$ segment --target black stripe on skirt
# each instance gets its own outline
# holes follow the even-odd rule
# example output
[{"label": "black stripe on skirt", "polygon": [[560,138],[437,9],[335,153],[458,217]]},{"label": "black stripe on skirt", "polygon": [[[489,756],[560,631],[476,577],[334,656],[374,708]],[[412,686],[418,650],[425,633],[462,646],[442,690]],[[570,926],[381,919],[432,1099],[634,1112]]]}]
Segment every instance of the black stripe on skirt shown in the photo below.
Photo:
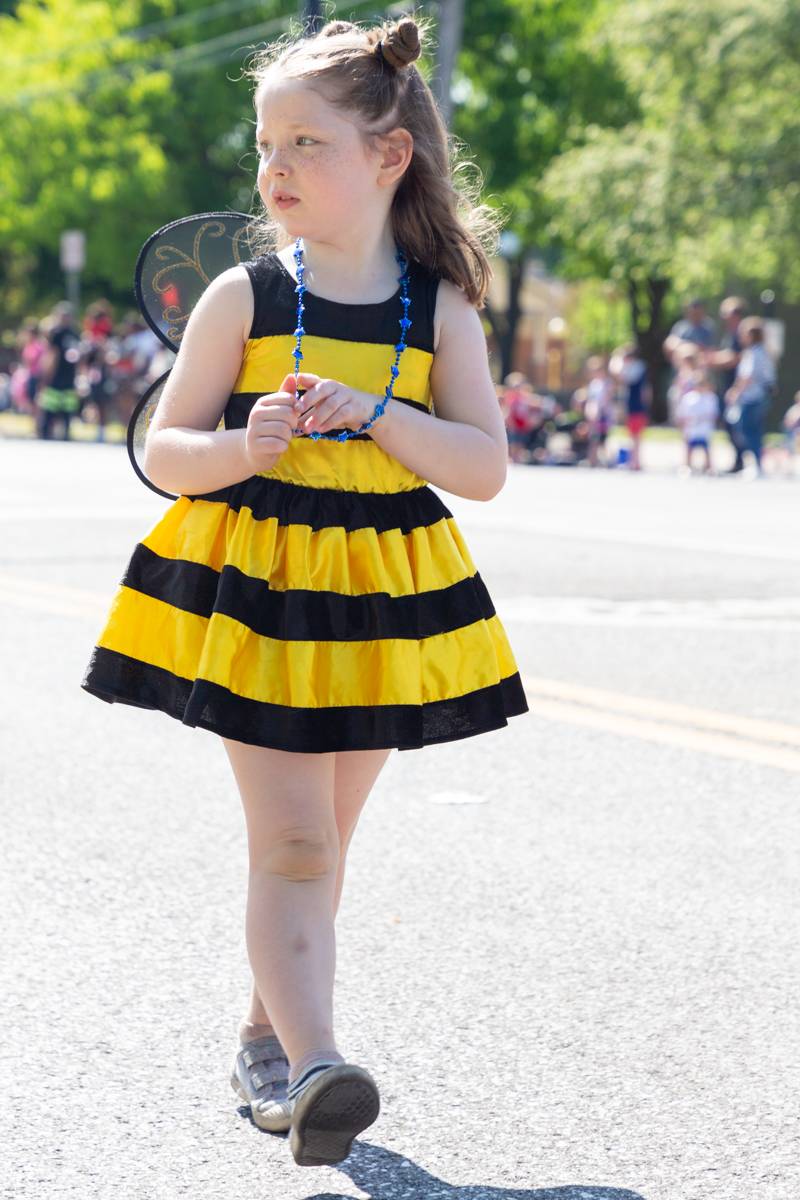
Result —
[{"label": "black stripe on skirt", "polygon": [[238,483],[216,491],[188,496],[189,500],[201,500],[224,503],[237,513],[243,507],[248,507],[256,520],[276,517],[279,525],[303,524],[314,530],[336,527],[352,532],[364,528],[371,528],[379,533],[395,529],[406,535],[417,528],[429,526],[453,515],[437,495],[426,485],[405,491],[390,493],[354,492],[296,484],[272,477],[256,475]]},{"label": "black stripe on skirt", "polygon": [[[187,725],[204,728],[228,738],[250,744],[298,752],[319,753],[352,749],[381,748],[416,749],[428,744],[464,738],[504,727],[509,717],[530,711],[518,672],[490,686],[453,698],[416,705],[341,706],[314,708],[289,707],[244,698],[206,680],[187,681],[163,669],[100,647],[95,647],[82,687],[103,700],[163,711]],[[90,675],[104,683],[87,684]]]},{"label": "black stripe on skirt", "polygon": [[214,611],[230,617],[262,636],[283,640],[324,641],[358,641],[393,638],[420,639],[446,633],[496,615],[494,605],[479,573],[440,589],[399,596],[377,593],[350,595],[329,591],[300,589],[272,590],[267,580],[253,578],[229,563],[219,573],[208,565],[161,557],[142,544],[137,544],[121,584],[180,609],[209,619]]}]

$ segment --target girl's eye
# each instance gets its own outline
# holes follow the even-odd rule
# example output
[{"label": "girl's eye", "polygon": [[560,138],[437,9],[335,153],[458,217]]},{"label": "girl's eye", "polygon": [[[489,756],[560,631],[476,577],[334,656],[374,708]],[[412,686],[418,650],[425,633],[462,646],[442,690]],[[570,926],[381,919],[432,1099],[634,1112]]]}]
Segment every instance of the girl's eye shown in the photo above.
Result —
[{"label": "girl's eye", "polygon": [[[257,153],[265,153],[269,148],[271,144],[264,142],[257,145]],[[316,140],[307,135],[298,135],[297,141],[305,141],[314,144]]]}]

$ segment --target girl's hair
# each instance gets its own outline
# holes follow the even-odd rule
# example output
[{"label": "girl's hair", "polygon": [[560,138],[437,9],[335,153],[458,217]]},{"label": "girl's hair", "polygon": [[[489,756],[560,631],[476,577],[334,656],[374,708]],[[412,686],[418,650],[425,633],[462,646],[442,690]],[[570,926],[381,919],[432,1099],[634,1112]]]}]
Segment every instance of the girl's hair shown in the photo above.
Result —
[{"label": "girl's hair", "polygon": [[[449,134],[430,88],[413,63],[420,55],[420,32],[427,33],[427,23],[405,17],[366,30],[351,22],[331,20],[314,36],[298,38],[290,34],[256,53],[254,63],[245,73],[256,81],[253,102],[257,111],[261,88],[276,72],[281,79],[300,79],[319,92],[326,101],[355,115],[365,149],[377,149],[380,136],[400,126],[413,137],[413,155],[394,193],[390,213],[394,237],[406,254],[461,288],[475,308],[483,308],[492,275],[488,255],[495,252],[503,216],[479,200],[482,177],[476,165],[462,159],[454,137]],[[272,220],[262,203],[253,225],[251,244],[257,251],[281,249],[292,241],[279,223]],[[455,178],[473,168],[475,182]]]},{"label": "girl's hair", "polygon": [[739,334],[742,336],[749,336],[754,344],[763,343],[764,339],[764,325],[762,320],[758,317],[752,317],[746,318],[739,324]]}]

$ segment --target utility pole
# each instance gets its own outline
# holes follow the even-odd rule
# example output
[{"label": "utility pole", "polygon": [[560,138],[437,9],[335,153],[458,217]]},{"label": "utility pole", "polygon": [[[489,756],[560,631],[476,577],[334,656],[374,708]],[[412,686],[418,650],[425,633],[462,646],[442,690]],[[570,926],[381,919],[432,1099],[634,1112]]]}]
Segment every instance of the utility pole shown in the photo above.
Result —
[{"label": "utility pole", "polygon": [[309,36],[315,34],[321,27],[323,23],[322,4],[322,0],[303,0],[301,8],[301,12],[303,23],[304,33]]},{"label": "utility pole", "polygon": [[445,123],[449,127],[452,107],[450,98],[451,80],[462,38],[464,7],[464,0],[439,0],[438,7],[439,21],[437,54],[432,83],[432,88]]}]

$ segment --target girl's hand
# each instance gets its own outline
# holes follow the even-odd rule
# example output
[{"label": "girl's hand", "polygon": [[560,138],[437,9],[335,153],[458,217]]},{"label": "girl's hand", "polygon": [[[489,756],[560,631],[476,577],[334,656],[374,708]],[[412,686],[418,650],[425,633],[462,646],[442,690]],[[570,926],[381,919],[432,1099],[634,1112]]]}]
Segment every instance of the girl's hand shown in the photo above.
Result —
[{"label": "girl's hand", "polygon": [[307,389],[300,401],[301,416],[297,433],[328,432],[333,429],[346,428],[355,431],[371,417],[379,398],[351,388],[337,380],[323,379],[312,373],[299,372],[297,378],[298,387]]},{"label": "girl's hand", "polygon": [[245,444],[245,455],[254,472],[272,469],[291,441],[297,424],[302,400],[297,397],[294,375],[290,373],[284,379],[279,391],[259,396],[248,415]]}]

